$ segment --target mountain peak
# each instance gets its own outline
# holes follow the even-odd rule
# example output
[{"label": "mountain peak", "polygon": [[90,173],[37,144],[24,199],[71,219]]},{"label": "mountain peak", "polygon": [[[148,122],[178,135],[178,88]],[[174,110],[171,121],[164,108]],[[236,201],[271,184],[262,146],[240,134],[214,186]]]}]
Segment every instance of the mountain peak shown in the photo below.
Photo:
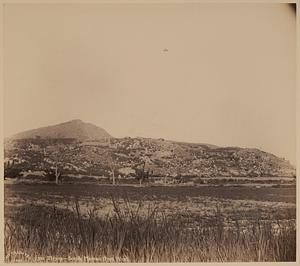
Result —
[{"label": "mountain peak", "polygon": [[71,138],[79,140],[94,140],[106,138],[111,137],[109,133],[103,129],[93,124],[84,122],[79,119],[76,119],[55,125],[44,127],[39,128],[26,131],[19,133],[11,137],[10,139],[26,139],[35,138],[38,136],[42,138]]},{"label": "mountain peak", "polygon": [[85,123],[80,119],[75,119],[71,120],[65,123]]}]

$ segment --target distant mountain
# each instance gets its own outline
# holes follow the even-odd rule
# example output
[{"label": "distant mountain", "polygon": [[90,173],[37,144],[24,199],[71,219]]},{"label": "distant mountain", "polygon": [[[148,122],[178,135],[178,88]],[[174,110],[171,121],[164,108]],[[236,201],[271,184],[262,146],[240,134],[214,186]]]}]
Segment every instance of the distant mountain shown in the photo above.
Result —
[{"label": "distant mountain", "polygon": [[109,133],[103,129],[94,125],[90,123],[86,123],[78,119],[73,120],[66,122],[51,126],[43,127],[22,132],[12,136],[7,140],[30,139],[36,138],[49,139],[74,139],[82,141],[87,140],[97,140],[111,137]]}]

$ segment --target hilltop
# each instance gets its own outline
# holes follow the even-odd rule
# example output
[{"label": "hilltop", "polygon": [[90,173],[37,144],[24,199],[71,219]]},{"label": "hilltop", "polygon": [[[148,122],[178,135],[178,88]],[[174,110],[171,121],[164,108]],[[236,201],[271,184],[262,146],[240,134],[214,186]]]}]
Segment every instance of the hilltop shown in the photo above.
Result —
[{"label": "hilltop", "polygon": [[32,139],[37,137],[47,139],[47,138],[54,139],[59,139],[57,138],[66,139],[75,139],[83,141],[89,139],[97,140],[105,138],[111,138],[110,134],[103,129],[90,123],[86,123],[78,119],[77,119],[51,126],[43,127],[22,132],[14,135],[9,138],[9,140],[24,139]]}]

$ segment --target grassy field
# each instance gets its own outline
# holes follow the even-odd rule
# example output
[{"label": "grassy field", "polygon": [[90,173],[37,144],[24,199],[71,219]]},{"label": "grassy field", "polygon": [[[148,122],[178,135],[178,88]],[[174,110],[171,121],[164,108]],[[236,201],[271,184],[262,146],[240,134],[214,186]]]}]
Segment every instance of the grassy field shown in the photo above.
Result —
[{"label": "grassy field", "polygon": [[295,261],[296,249],[295,219],[296,213],[296,186],[271,187],[199,186],[145,186],[141,187],[125,185],[119,186],[87,184],[62,184],[58,186],[51,184],[20,184],[5,184],[5,251],[6,261],[50,261],[129,262],[161,262],[248,261]]}]

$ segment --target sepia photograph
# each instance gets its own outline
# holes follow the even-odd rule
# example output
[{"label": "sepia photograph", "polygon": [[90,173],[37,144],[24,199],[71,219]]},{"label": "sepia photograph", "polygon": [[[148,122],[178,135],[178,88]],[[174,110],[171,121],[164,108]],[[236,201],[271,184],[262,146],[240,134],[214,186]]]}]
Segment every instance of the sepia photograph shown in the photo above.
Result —
[{"label": "sepia photograph", "polygon": [[161,263],[296,262],[296,155],[297,3],[247,2],[189,2],[179,1],[45,2],[7,1],[2,4],[3,70],[3,160],[3,238],[5,263]]}]

